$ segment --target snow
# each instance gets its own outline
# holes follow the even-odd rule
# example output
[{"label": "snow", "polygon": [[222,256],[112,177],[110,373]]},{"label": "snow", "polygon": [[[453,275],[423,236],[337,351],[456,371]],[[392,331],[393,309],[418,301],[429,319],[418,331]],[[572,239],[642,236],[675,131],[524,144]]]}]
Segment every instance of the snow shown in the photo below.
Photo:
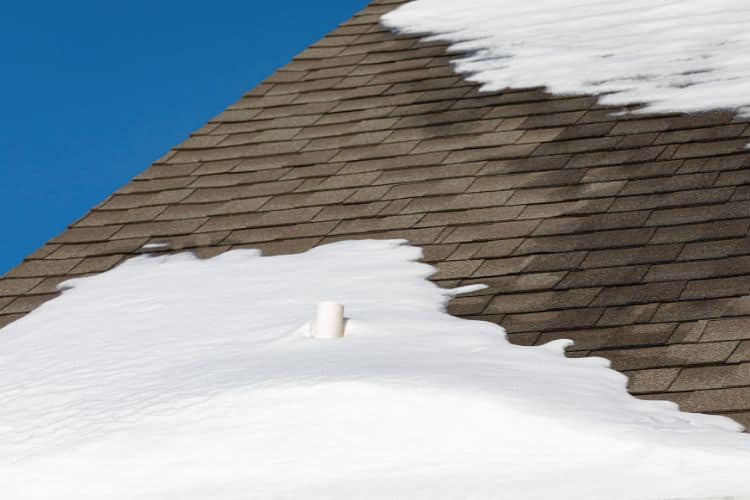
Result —
[{"label": "snow", "polygon": [[[450,293],[425,279],[435,270],[417,261],[422,251],[399,241],[359,241],[322,246],[301,255],[264,257],[251,250],[237,250],[204,261],[187,254],[136,257],[107,273],[68,282],[62,295],[0,331],[0,493],[7,499],[205,500],[274,499],[550,499],[645,500],[750,495],[750,441],[729,418],[680,413],[672,403],[640,401],[626,394],[626,379],[600,359],[566,359],[563,341],[536,348],[510,345],[498,325],[455,318],[444,312]],[[310,322],[321,299],[344,303],[348,320],[344,339],[320,340],[310,338]]]},{"label": "snow", "polygon": [[516,0],[415,0],[383,16],[384,24],[401,32],[431,34],[431,38],[450,41],[454,50],[471,54],[458,58],[456,70],[483,84],[485,90],[547,86],[551,92],[559,94],[604,94],[601,103],[617,105],[647,103],[643,111],[666,112],[695,112],[728,108],[750,117],[750,96],[747,91],[750,80],[750,3],[745,0],[537,0],[521,2]]}]

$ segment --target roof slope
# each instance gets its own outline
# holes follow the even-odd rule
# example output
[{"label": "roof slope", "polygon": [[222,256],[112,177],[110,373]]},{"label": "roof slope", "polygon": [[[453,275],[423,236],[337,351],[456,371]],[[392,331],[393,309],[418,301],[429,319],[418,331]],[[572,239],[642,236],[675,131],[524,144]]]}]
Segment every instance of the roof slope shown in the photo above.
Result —
[{"label": "roof slope", "polygon": [[425,248],[425,260],[438,266],[437,282],[449,286],[482,282],[491,288],[451,302],[452,313],[501,323],[518,344],[537,344],[560,338],[574,338],[571,356],[602,355],[631,377],[631,392],[644,398],[676,400],[684,410],[726,414],[750,425],[750,178],[749,123],[728,113],[614,116],[591,95],[558,96],[536,87],[484,94],[453,72],[445,45],[396,36],[378,24],[380,15],[404,1],[375,0],[369,7],[302,54],[0,280],[0,327],[18,318],[55,295],[56,285],[69,277],[104,271],[139,251],[147,243],[168,243],[171,250],[192,249],[207,257],[235,247],[254,247],[270,254],[299,252],[330,241],[361,238],[405,238]]}]

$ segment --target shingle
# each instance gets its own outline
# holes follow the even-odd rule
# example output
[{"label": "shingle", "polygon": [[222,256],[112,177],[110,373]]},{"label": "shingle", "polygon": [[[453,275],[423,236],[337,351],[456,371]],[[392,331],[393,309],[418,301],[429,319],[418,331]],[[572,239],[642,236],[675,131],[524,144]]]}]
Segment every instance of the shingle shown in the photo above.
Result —
[{"label": "shingle", "polygon": [[750,341],[743,341],[737,347],[728,361],[729,363],[750,362]]},{"label": "shingle", "polygon": [[609,267],[647,263],[666,262],[672,262],[680,253],[683,246],[679,244],[666,244],[662,245],[647,245],[630,248],[612,248],[590,252],[582,263],[583,268]]},{"label": "shingle", "polygon": [[511,174],[492,176],[479,176],[469,189],[470,192],[490,191],[498,191],[510,189],[566,185],[577,184],[584,172],[579,170],[563,170],[559,171],[532,172],[519,174]]},{"label": "shingle", "polygon": [[318,206],[317,207],[301,208],[269,212],[211,217],[200,229],[201,232],[208,232],[241,229],[269,226],[292,224],[309,221],[321,210]]},{"label": "shingle", "polygon": [[123,210],[94,210],[82,219],[75,223],[73,227],[113,226],[121,224],[150,221],[154,219],[168,207],[162,206],[153,206],[151,207],[146,207]]},{"label": "shingle", "polygon": [[682,251],[678,257],[679,261],[708,259],[723,258],[734,255],[740,255],[749,253],[746,249],[750,244],[747,238],[737,238],[689,243],[685,244]]},{"label": "shingle", "polygon": [[750,408],[750,387],[737,388],[693,391],[678,393],[661,393],[644,396],[644,398],[659,400],[669,399],[675,402],[679,405],[681,410],[689,412],[718,412],[727,411],[746,410]]},{"label": "shingle", "polygon": [[290,169],[280,180],[287,180],[314,177],[324,177],[333,176],[339,172],[347,164],[341,163],[323,163],[325,164],[320,164],[305,166],[298,166]]},{"label": "shingle", "polygon": [[648,266],[644,265],[627,266],[600,268],[578,271],[569,273],[562,282],[559,283],[558,288],[572,288],[598,286],[617,285],[640,283],[644,276],[648,270]]},{"label": "shingle", "polygon": [[500,276],[510,274],[515,274],[523,271],[531,261],[531,257],[510,257],[508,258],[494,259],[485,261],[478,270],[477,269],[472,277],[496,276]]},{"label": "shingle", "polygon": [[679,368],[660,368],[655,369],[650,369],[625,372],[629,379],[629,383],[628,388],[631,393],[636,394],[641,394],[666,391],[679,373]]},{"label": "shingle", "polygon": [[45,277],[65,274],[82,261],[79,259],[65,259],[63,260],[45,260],[27,261],[18,266],[5,275],[6,278],[18,278]]},{"label": "shingle", "polygon": [[409,154],[416,145],[414,140],[409,142],[371,145],[353,147],[342,150],[334,157],[332,161],[352,161],[368,159],[385,158]]},{"label": "shingle", "polygon": [[699,319],[717,318],[731,311],[737,304],[735,299],[706,299],[703,300],[676,302],[661,304],[653,318],[654,321],[662,322],[673,321],[685,321]]},{"label": "shingle", "polygon": [[592,199],[530,205],[526,206],[520,217],[523,218],[543,218],[570,215],[581,215],[605,212],[610,207],[614,200],[613,198],[601,198],[599,199]]},{"label": "shingle", "polygon": [[420,227],[441,226],[478,223],[488,221],[510,221],[515,219],[523,209],[523,207],[510,207],[478,208],[467,210],[443,212],[433,212],[429,213],[416,224]]},{"label": "shingle", "polygon": [[442,179],[431,181],[425,181],[395,185],[389,189],[384,199],[411,198],[431,195],[454,194],[464,193],[474,180],[473,176],[464,178],[446,179]]},{"label": "shingle", "polygon": [[614,148],[620,142],[620,138],[616,137],[600,137],[596,138],[580,139],[562,141],[558,141],[546,144],[541,144],[534,152],[534,156],[540,156],[577,153],[601,150],[608,150]]},{"label": "shingle", "polygon": [[535,144],[514,144],[502,146],[481,148],[473,149],[465,149],[451,152],[446,159],[444,163],[461,163],[478,161],[510,159],[515,158],[524,157],[532,153],[537,145]]},{"label": "shingle", "polygon": [[2,309],[0,311],[3,315],[29,313],[49,300],[55,297],[58,294],[49,294],[47,295],[29,295],[20,297],[16,299]]},{"label": "shingle", "polygon": [[127,209],[157,205],[165,205],[179,202],[188,196],[193,191],[190,189],[183,189],[179,190],[162,191],[157,193],[141,194],[134,194],[114,195],[98,208],[113,210]]},{"label": "shingle", "polygon": [[[205,232],[175,236],[152,237],[147,243],[165,245],[168,250],[173,251],[188,249],[194,250],[203,247],[214,247],[219,246],[222,241],[228,236],[229,231],[218,231],[214,232]],[[154,250],[145,250],[141,249],[140,253],[145,253],[154,252]]]},{"label": "shingle", "polygon": [[528,157],[509,159],[504,159],[488,161],[481,172],[482,175],[491,175],[530,172],[547,172],[557,170],[564,168],[570,157],[569,155],[558,155],[558,156],[538,158],[540,157]]},{"label": "shingle", "polygon": [[279,179],[291,169],[288,168],[278,168],[265,170],[246,172],[233,172],[211,175],[202,175],[196,178],[190,185],[191,188],[220,187],[275,181]]},{"label": "shingle", "polygon": [[633,325],[639,323],[647,323],[651,321],[659,305],[652,303],[646,304],[607,306],[597,323],[597,326]]},{"label": "shingle", "polygon": [[303,148],[304,151],[329,150],[352,147],[384,142],[386,138],[393,133],[389,129],[382,131],[372,131],[327,137],[323,137],[311,139]]},{"label": "shingle", "polygon": [[633,325],[611,328],[600,328],[542,333],[538,341],[541,344],[559,339],[570,339],[576,343],[567,350],[576,351],[620,347],[628,347],[660,344],[667,340],[674,329],[674,324],[655,324],[653,325]]},{"label": "shingle", "polygon": [[260,250],[264,256],[294,254],[304,252],[319,244],[322,238],[305,238],[259,243],[247,245],[251,248],[254,248]]},{"label": "shingle", "polygon": [[487,296],[473,296],[471,297],[460,297],[452,299],[448,306],[448,313],[459,316],[480,314],[484,309],[491,297]]},{"label": "shingle", "polygon": [[338,224],[337,220],[328,222],[310,223],[282,226],[265,227],[233,231],[225,238],[220,241],[224,244],[235,245],[262,242],[267,242],[277,240],[287,240],[297,238],[308,238],[316,236],[321,238],[329,233]]},{"label": "shingle", "polygon": [[672,176],[683,163],[679,160],[663,161],[607,167],[590,168],[582,180],[584,182],[597,182],[630,179],[645,179],[662,176]]},{"label": "shingle", "polygon": [[139,250],[142,246],[148,242],[148,238],[141,237],[141,238],[126,239],[87,244],[69,244],[63,245],[57,250],[50,255],[50,259],[65,259],[104,255],[127,254],[131,254]]},{"label": "shingle", "polygon": [[60,293],[61,285],[70,280],[74,276],[58,276],[56,277],[51,277],[45,279],[31,291],[31,294],[35,294],[50,295]]},{"label": "shingle", "polygon": [[372,202],[375,201],[380,201],[390,188],[390,186],[372,186],[368,187],[361,187],[357,189],[354,194],[349,197],[346,201],[348,204]]},{"label": "shingle", "polygon": [[348,205],[339,204],[325,207],[315,216],[314,221],[341,220],[373,217],[379,214],[389,203],[385,201],[356,204],[346,204]]},{"label": "shingle", "polygon": [[421,198],[417,198],[410,202],[402,212],[405,213],[414,213],[437,212],[448,210],[464,210],[472,208],[502,206],[510,197],[512,192],[494,192],[490,193],[464,194],[457,195],[439,196],[433,196]]},{"label": "shingle", "polygon": [[747,139],[736,139],[710,142],[698,142],[681,145],[673,156],[674,159],[704,157],[735,153],[743,151],[747,145]]},{"label": "shingle", "polygon": [[121,255],[111,255],[113,256],[90,257],[86,258],[69,272],[72,275],[86,274],[103,272],[111,269],[125,259],[125,256]]},{"label": "shingle", "polygon": [[519,313],[523,312],[544,311],[559,309],[587,307],[599,292],[599,288],[580,288],[563,291],[553,291],[530,293],[504,294],[495,296],[486,308],[486,312],[492,314]]},{"label": "shingle", "polygon": [[507,131],[503,132],[491,132],[480,134],[474,134],[463,136],[459,135],[439,138],[427,139],[420,141],[413,151],[414,154],[442,151],[453,151],[457,149],[463,149],[487,147],[494,147],[513,144],[522,135],[522,131]]},{"label": "shingle", "polygon": [[331,190],[289,194],[272,196],[262,207],[262,211],[279,210],[310,206],[332,205],[341,203],[354,193],[354,189],[345,189],[341,190]]},{"label": "shingle", "polygon": [[16,298],[15,296],[11,297],[0,297],[0,320],[5,317],[5,315],[1,315],[4,308],[13,302]]},{"label": "shingle", "polygon": [[352,234],[366,232],[387,230],[396,229],[408,229],[414,226],[420,219],[422,215],[406,215],[402,216],[393,216],[365,219],[358,219],[341,221],[331,234]]},{"label": "shingle", "polygon": [[658,131],[663,131],[674,129],[694,128],[715,125],[724,125],[728,120],[727,114],[711,113],[712,114],[649,118],[625,120],[618,123],[612,132],[614,134],[629,134]]},{"label": "shingle", "polygon": [[203,225],[208,219],[203,218],[199,219],[192,219],[131,224],[126,225],[111,237],[114,239],[126,239],[142,237],[171,236],[176,235],[189,234],[195,231]]},{"label": "shingle", "polygon": [[744,364],[690,368],[684,368],[674,382],[669,388],[670,391],[688,391],[706,389],[714,389],[727,387],[750,386],[750,363],[742,363]]},{"label": "shingle", "polygon": [[41,282],[43,278],[19,278],[15,279],[11,278],[2,278],[0,281],[0,297],[10,297],[19,295],[27,292],[33,288]]},{"label": "shingle", "polygon": [[702,340],[707,341],[735,340],[742,339],[750,339],[750,318],[728,318],[726,319],[712,320],[708,322],[701,338]]},{"label": "shingle", "polygon": [[664,146],[653,146],[651,147],[641,148],[632,150],[616,151],[608,151],[589,153],[583,153],[575,155],[566,165],[570,168],[594,167],[647,162],[656,160],[664,150]]},{"label": "shingle", "polygon": [[368,173],[354,174],[347,175],[342,173],[322,179],[317,182],[311,179],[306,180],[304,184],[297,188],[297,191],[306,191],[313,190],[317,191],[338,189],[352,187],[357,187],[370,186],[379,176],[380,172],[372,172]]},{"label": "shingle", "polygon": [[610,213],[572,217],[562,217],[547,219],[540,224],[535,231],[533,235],[544,236],[562,234],[578,233],[621,228],[630,228],[641,227],[647,219],[650,213],[646,211],[632,212]]},{"label": "shingle", "polygon": [[710,158],[690,159],[684,160],[683,165],[678,172],[683,173],[731,170],[739,170],[750,165],[750,156],[745,152],[742,153]]},{"label": "shingle", "polygon": [[183,201],[186,203],[203,203],[232,200],[239,198],[248,198],[270,196],[270,195],[287,193],[292,191],[302,184],[303,180],[290,180],[286,181],[281,181],[258,183],[248,185],[212,188],[201,188],[197,189],[188,197]]},{"label": "shingle", "polygon": [[746,219],[739,219],[737,220],[721,221],[699,224],[691,224],[657,229],[651,242],[656,244],[661,243],[667,243],[691,241],[710,239],[722,239],[726,238],[744,236],[750,226],[750,220]]},{"label": "shingle", "polygon": [[602,231],[575,235],[553,236],[529,238],[517,249],[516,254],[540,253],[545,252],[563,252],[576,250],[623,247],[644,244],[650,240],[653,234],[653,229],[626,229],[622,230]]},{"label": "shingle", "polygon": [[605,306],[657,302],[667,302],[678,299],[682,291],[685,287],[685,282],[666,282],[662,283],[654,283],[635,285],[617,286],[604,289],[594,301],[592,306]]},{"label": "shingle", "polygon": [[[436,245],[431,245],[422,247],[422,251],[423,255],[422,260],[426,262],[438,262],[448,260],[450,255],[454,253],[458,246],[457,244],[438,244]],[[465,260],[465,258],[459,258],[453,260]],[[467,255],[466,258],[469,258],[473,255]]]},{"label": "shingle", "polygon": [[708,324],[708,320],[700,320],[698,321],[694,321],[679,323],[673,334],[669,339],[669,343],[690,343],[699,341],[703,332]]},{"label": "shingle", "polygon": [[706,128],[689,129],[685,130],[665,131],[659,134],[656,143],[682,143],[722,139],[736,137],[740,135],[747,128],[747,124],[733,124],[722,126],[714,126]]},{"label": "shingle", "polygon": [[122,225],[115,225],[113,226],[76,227],[70,228],[62,234],[51,240],[54,243],[84,243],[91,242],[106,241],[121,229]]},{"label": "shingle", "polygon": [[221,202],[190,204],[177,204],[169,206],[166,210],[157,217],[157,220],[177,220],[203,218],[215,215],[225,215],[239,213],[247,213],[255,211],[259,209],[269,201],[271,197],[258,197],[260,198],[239,199]]},{"label": "shingle", "polygon": [[579,251],[574,251],[570,252],[560,252],[547,254],[535,255],[530,256],[530,261],[525,270],[527,272],[540,272],[578,269],[582,260],[583,260],[587,252]]},{"label": "shingle", "polygon": [[653,193],[658,193],[699,189],[708,188],[712,186],[718,175],[717,173],[696,173],[698,174],[675,175],[667,177],[630,180],[620,192],[619,196],[626,196]]},{"label": "shingle", "polygon": [[491,294],[535,291],[552,289],[567,274],[563,271],[558,272],[528,273],[508,276],[492,277],[485,277],[466,280],[463,284],[470,284],[479,283],[487,285]]},{"label": "shingle", "polygon": [[634,370],[639,369],[698,365],[710,363],[718,363],[726,360],[734,350],[737,342],[719,342],[714,343],[671,345],[664,346],[600,351],[596,354],[608,358],[612,363],[612,368],[619,370]]},{"label": "shingle", "polygon": [[[493,132],[505,122],[501,119],[491,120],[480,120],[476,114],[465,111],[449,111],[440,113],[435,113],[428,119],[421,116],[411,116],[402,118],[391,128],[395,130],[389,141],[421,140],[429,140],[433,141],[438,138],[448,138],[470,134],[477,134]],[[438,148],[439,142],[426,142],[420,143],[419,149],[450,150],[455,148]],[[455,119],[444,123],[430,120],[438,120],[451,116]],[[460,143],[458,147],[465,147]],[[499,137],[512,137],[508,135]]]},{"label": "shingle", "polygon": [[658,281],[684,279],[694,279],[707,278],[719,276],[730,276],[735,274],[750,273],[750,256],[741,256],[724,259],[671,263],[652,266],[644,281]]},{"label": "shingle", "polygon": [[312,139],[322,137],[328,137],[356,133],[386,130],[391,131],[393,126],[398,120],[397,118],[373,118],[344,124],[312,125],[305,127],[296,134],[295,139]]},{"label": "shingle", "polygon": [[482,242],[473,242],[461,244],[454,254],[451,254],[450,258],[453,259],[458,255],[465,252],[470,252],[472,257],[483,258],[493,258],[510,256],[515,249],[519,246],[523,239],[517,238],[515,239],[494,240]]},{"label": "shingle", "polygon": [[457,227],[451,231],[449,235],[443,239],[444,243],[490,240],[506,239],[529,235],[536,228],[538,221],[531,221],[516,221],[500,222],[487,224],[465,225]]},{"label": "shingle", "polygon": [[567,329],[582,328],[593,326],[598,319],[601,313],[601,309],[588,308],[584,309],[573,309],[533,313],[511,314],[505,316],[503,320],[503,326],[509,333],[532,332],[542,330]]},{"label": "shingle", "polygon": [[195,181],[195,177],[189,176],[184,177],[173,177],[156,179],[136,180],[117,191],[118,194],[142,193],[157,192],[185,188]]},{"label": "shingle", "polygon": [[522,104],[514,104],[506,106],[497,106],[487,117],[529,116],[527,115],[554,113],[561,112],[583,110],[587,109],[596,101],[590,97],[574,97],[572,98],[561,98]]},{"label": "shingle", "polygon": [[418,229],[404,229],[381,231],[377,231],[353,234],[339,235],[328,235],[321,243],[330,243],[340,241],[363,239],[403,239],[408,241],[414,245],[426,245],[435,243],[443,228],[420,228]]},{"label": "shingle", "polygon": [[61,244],[54,244],[48,243],[43,246],[27,256],[27,260],[44,259],[48,257],[62,246]]},{"label": "shingle", "polygon": [[640,210],[652,208],[662,208],[680,206],[688,206],[700,204],[706,204],[722,202],[729,200],[733,193],[733,188],[713,188],[709,189],[683,191],[632,196],[617,198],[610,209],[612,211],[625,211]]},{"label": "shingle", "polygon": [[729,277],[692,281],[686,287],[681,297],[688,300],[695,299],[737,296],[747,294],[750,290],[750,274],[745,276]]},{"label": "shingle", "polygon": [[481,265],[482,261],[480,260],[466,260],[462,261],[449,261],[441,262],[436,265],[438,273],[430,278],[437,280],[446,279],[465,278],[471,276],[474,271]]},{"label": "shingle", "polygon": [[423,167],[415,167],[400,169],[385,170],[377,179],[377,184],[392,184],[431,180],[445,178],[450,178],[474,176],[483,167],[484,163],[469,163],[465,164],[441,165]]},{"label": "shingle", "polygon": [[750,217],[750,202],[746,201],[739,201],[707,206],[687,207],[654,211],[645,225],[656,226],[661,226],[683,224],[687,223]]},{"label": "shingle", "polygon": [[233,168],[233,172],[244,172],[289,167],[313,165],[331,160],[334,156],[338,154],[338,150],[324,150],[322,151],[309,151],[294,153],[243,159]]},{"label": "shingle", "polygon": [[586,198],[598,198],[616,195],[625,184],[623,181],[614,182],[582,184],[571,186],[531,189],[523,189],[517,190],[513,196],[508,202],[509,205],[518,204],[545,203],[569,200],[574,200]]}]

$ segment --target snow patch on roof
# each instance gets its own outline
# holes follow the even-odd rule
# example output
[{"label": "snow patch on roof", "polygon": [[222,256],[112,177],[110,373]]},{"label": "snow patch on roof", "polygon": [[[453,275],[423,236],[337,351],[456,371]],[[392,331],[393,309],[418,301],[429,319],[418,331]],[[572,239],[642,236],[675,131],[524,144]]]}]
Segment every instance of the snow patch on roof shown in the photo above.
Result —
[{"label": "snow patch on roof", "polygon": [[605,0],[540,0],[520,2],[516,0],[415,0],[385,15],[383,23],[401,32],[432,34],[432,38],[450,41],[454,50],[471,54],[457,59],[457,70],[483,85],[486,90],[546,86],[556,94],[581,93],[602,94],[601,103],[615,105],[646,103],[644,111],[665,112],[694,112],[721,109],[734,110],[745,116],[750,115],[750,57],[750,3],[745,0],[631,0],[624,2]]},{"label": "snow patch on roof", "polygon": [[[106,273],[69,282],[65,292],[0,333],[0,491],[9,499],[195,499],[286,498],[290,499],[521,498],[528,500],[693,498],[749,494],[750,436],[737,433],[740,426],[722,417],[680,413],[672,403],[640,401],[625,393],[626,377],[609,369],[602,358],[568,359],[563,356],[564,341],[533,348],[510,345],[501,328],[490,323],[457,319],[444,311],[451,293],[426,280],[435,269],[417,261],[422,251],[398,241],[359,241],[323,246],[300,255],[264,257],[253,251],[233,251],[205,261],[188,254],[137,257]],[[310,322],[321,299],[344,303],[349,321],[345,339],[322,341],[309,338]]]}]

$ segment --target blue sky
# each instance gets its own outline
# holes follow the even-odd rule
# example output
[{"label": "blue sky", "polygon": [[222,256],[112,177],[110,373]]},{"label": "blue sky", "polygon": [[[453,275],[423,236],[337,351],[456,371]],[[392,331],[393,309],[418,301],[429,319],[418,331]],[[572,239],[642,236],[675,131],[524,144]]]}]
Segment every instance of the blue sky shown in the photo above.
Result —
[{"label": "blue sky", "polygon": [[0,274],[3,274],[155,160],[291,58],[367,4],[368,0],[292,0],[262,3],[256,0],[200,2],[192,0],[107,2],[74,0],[69,2],[4,0],[0,17],[0,58],[2,62],[0,132]]}]

